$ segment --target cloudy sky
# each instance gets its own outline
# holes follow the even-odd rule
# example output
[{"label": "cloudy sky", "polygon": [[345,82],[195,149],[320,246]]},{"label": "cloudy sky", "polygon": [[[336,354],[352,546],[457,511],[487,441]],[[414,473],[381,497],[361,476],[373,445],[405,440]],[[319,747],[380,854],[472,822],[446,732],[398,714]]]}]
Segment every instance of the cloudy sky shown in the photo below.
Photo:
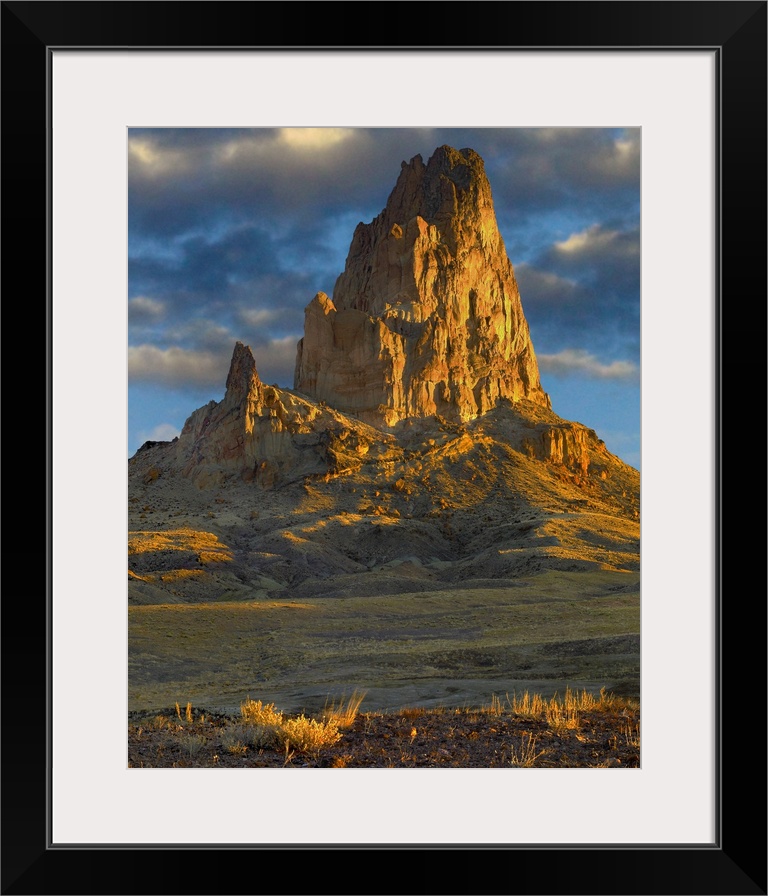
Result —
[{"label": "cloudy sky", "polygon": [[358,221],[370,222],[383,208],[400,172],[400,162],[421,153],[425,162],[437,146],[472,147],[484,158],[499,226],[517,277],[543,384],[558,415],[593,427],[612,452],[639,469],[640,460],[640,129],[316,129],[130,129],[129,134],[129,456],[147,439],[172,439],[195,408],[223,397],[231,353],[237,340],[251,345],[262,381],[290,388],[305,306],[320,289],[331,296]]}]

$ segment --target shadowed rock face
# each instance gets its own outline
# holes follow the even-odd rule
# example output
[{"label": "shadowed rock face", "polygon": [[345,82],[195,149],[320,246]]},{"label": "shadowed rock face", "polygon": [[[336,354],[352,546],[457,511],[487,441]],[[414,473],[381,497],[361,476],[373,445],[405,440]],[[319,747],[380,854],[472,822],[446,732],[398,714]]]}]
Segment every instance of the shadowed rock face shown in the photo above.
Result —
[{"label": "shadowed rock face", "polygon": [[345,268],[335,284],[333,299],[319,292],[306,309],[304,338],[298,344],[294,389],[377,426],[389,427],[406,418],[439,415],[456,420],[470,420],[492,409],[500,399],[527,400],[550,409],[549,398],[541,387],[537,364],[514,273],[496,223],[491,191],[480,156],[470,148],[459,151],[445,145],[437,149],[426,165],[419,154],[403,167],[383,212],[370,223],[356,226]]}]

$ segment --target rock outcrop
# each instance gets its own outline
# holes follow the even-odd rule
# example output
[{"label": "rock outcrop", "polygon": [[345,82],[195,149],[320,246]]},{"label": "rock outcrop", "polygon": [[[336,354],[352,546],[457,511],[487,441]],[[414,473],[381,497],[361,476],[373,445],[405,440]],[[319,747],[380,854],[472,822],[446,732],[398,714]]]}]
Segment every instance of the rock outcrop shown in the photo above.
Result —
[{"label": "rock outcrop", "polygon": [[403,167],[384,210],[369,224],[360,223],[355,230],[344,271],[336,281],[332,299],[320,291],[306,308],[304,337],[298,344],[294,389],[379,427],[391,427],[404,418],[441,415],[449,419],[470,420],[494,407],[500,399],[529,400],[549,409],[549,398],[541,387],[538,368],[515,277],[496,222],[490,187],[481,157],[470,148],[459,151],[445,145],[436,150],[426,165],[419,154]]},{"label": "rock outcrop", "polygon": [[314,475],[339,474],[357,466],[375,443],[374,456],[387,450],[387,439],[360,421],[349,419],[327,407],[307,400],[289,391],[261,383],[250,347],[238,342],[233,352],[224,399],[219,402],[212,401],[197,410],[188,418],[179,437],[172,444],[175,468],[202,487],[218,484],[233,477],[246,482],[254,481],[267,488],[286,481]]},{"label": "rock outcrop", "polygon": [[556,467],[578,485],[608,477],[614,461],[592,429],[557,417],[540,383],[537,364],[514,275],[496,224],[490,188],[481,159],[471,148],[460,151],[445,146],[437,149],[426,165],[418,155],[405,164],[384,211],[371,223],[357,226],[345,268],[335,285],[333,300],[319,292],[306,309],[305,334],[298,346],[294,391],[262,384],[250,347],[236,343],[222,402],[210,402],[190,415],[179,438],[158,452],[151,442],[142,447],[142,475],[147,483],[157,479],[165,462],[204,489],[234,478],[268,488],[307,477],[332,477],[391,462],[392,452],[417,436],[425,442],[414,451],[419,455],[446,425],[461,427],[497,416],[503,423],[499,441],[530,459]]}]

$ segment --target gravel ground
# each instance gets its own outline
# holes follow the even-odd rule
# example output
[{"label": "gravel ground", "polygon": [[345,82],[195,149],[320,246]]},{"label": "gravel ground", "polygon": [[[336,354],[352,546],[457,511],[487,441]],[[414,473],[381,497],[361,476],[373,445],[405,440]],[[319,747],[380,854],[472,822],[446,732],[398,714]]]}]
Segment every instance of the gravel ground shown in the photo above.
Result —
[{"label": "gravel ground", "polygon": [[505,709],[403,709],[396,713],[359,713],[348,727],[341,728],[338,742],[313,750],[302,751],[291,746],[275,749],[258,747],[249,742],[249,729],[239,719],[194,708],[188,717],[183,708],[177,713],[176,708],[154,715],[133,714],[129,721],[129,768],[277,768],[281,767],[336,768],[488,768],[492,767],[635,768],[640,766],[640,707],[635,701],[619,701],[611,708],[564,714],[559,723],[541,713],[536,717],[519,715]]}]

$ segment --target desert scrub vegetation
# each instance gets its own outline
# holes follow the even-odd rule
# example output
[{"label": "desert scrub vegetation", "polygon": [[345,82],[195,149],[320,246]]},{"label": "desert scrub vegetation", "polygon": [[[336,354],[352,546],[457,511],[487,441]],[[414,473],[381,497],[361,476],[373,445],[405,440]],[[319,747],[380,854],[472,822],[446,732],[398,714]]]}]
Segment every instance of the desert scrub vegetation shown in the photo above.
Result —
[{"label": "desert scrub vegetation", "polygon": [[524,733],[518,745],[513,744],[510,749],[510,757],[509,762],[512,767],[529,768],[535,767],[537,761],[544,755],[546,751],[536,749],[537,737],[529,733]]},{"label": "desert scrub vegetation", "polygon": [[315,754],[324,747],[334,744],[341,738],[337,721],[332,717],[319,720],[307,717],[303,714],[285,719],[283,713],[277,710],[274,704],[264,704],[260,701],[254,701],[249,698],[241,706],[241,718],[248,732],[246,737],[250,744],[257,748],[266,748],[270,747],[283,749],[288,753],[291,749],[303,753]]},{"label": "desert scrub vegetation", "polygon": [[280,737],[284,744],[287,753],[293,747],[301,753],[317,754],[324,747],[330,746],[340,740],[342,735],[335,723],[331,722],[320,721],[302,715],[284,721],[280,730]]},{"label": "desert scrub vegetation", "polygon": [[273,704],[247,698],[236,715],[202,711],[188,703],[157,713],[134,713],[129,719],[129,763],[131,768],[168,767],[211,767],[416,768],[439,767],[524,769],[543,768],[637,768],[640,764],[640,707],[637,701],[602,691],[596,694],[566,690],[562,695],[545,698],[538,694],[492,696],[490,704],[483,707],[407,707],[389,712],[361,711],[364,693],[355,691],[351,697],[328,702],[317,717],[284,713]]},{"label": "desert scrub vegetation", "polygon": [[504,700],[494,694],[488,712],[497,715],[509,712],[522,718],[535,719],[545,719],[550,728],[556,731],[575,730],[580,729],[582,712],[623,712],[625,717],[630,708],[639,711],[639,704],[635,701],[607,693],[603,687],[597,696],[583,689],[580,693],[567,687],[562,698],[556,693],[548,700],[537,694],[531,695],[527,691],[521,696],[514,695],[510,698],[507,693]]},{"label": "desert scrub vegetation", "polygon": [[352,694],[349,698],[342,697],[337,701],[329,703],[327,701],[322,716],[323,720],[327,722],[332,722],[338,729],[348,728],[353,724],[356,719],[365,696],[365,691],[354,690]]}]

